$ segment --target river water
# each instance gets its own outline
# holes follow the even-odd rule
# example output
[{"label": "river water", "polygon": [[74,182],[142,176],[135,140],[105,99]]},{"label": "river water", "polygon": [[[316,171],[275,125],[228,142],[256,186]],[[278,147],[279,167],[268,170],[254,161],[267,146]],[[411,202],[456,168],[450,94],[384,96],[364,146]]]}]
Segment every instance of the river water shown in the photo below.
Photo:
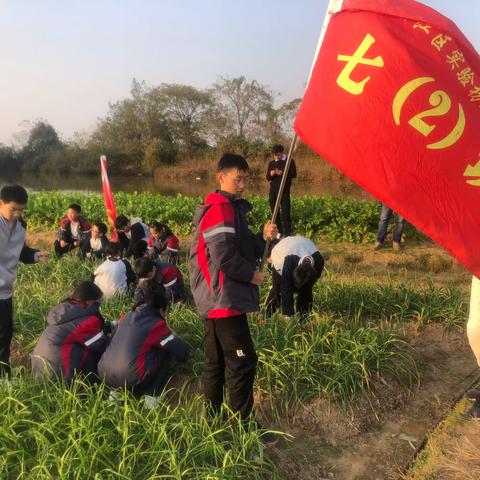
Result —
[{"label": "river water", "polygon": [[[110,176],[110,182],[114,192],[122,191],[131,193],[136,192],[148,192],[172,195],[181,194],[191,196],[203,196],[216,188],[214,179],[209,181],[192,176],[180,180],[171,178],[165,179],[142,176]],[[0,172],[0,187],[7,183],[17,183],[22,185],[30,191],[62,191],[67,192],[78,191],[87,193],[92,192],[102,192],[100,176],[74,175],[52,175],[25,173],[5,175]],[[314,184],[307,180],[301,181],[297,179],[292,184],[292,195],[313,195],[372,200],[371,196],[353,183],[346,179],[336,180],[327,179],[323,181],[318,181]],[[257,194],[264,195],[268,194],[268,182],[262,179],[254,182],[249,186],[247,194]]]}]

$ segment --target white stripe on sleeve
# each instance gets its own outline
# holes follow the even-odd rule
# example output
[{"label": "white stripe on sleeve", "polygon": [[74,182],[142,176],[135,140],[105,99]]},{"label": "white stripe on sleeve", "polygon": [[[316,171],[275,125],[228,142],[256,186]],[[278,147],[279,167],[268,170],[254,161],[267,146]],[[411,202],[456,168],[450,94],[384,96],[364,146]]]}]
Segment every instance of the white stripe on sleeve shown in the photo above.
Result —
[{"label": "white stripe on sleeve", "polygon": [[94,343],[98,340],[104,336],[104,332],[102,331],[100,332],[85,342],[85,346],[89,346]]},{"label": "white stripe on sleeve", "polygon": [[203,237],[205,238],[209,238],[216,235],[220,233],[231,233],[235,234],[235,229],[232,227],[217,227],[205,233],[203,233]]},{"label": "white stripe on sleeve", "polygon": [[160,342],[161,347],[162,346],[164,346],[169,342],[171,341],[176,337],[172,334],[170,335],[166,338]]},{"label": "white stripe on sleeve", "polygon": [[162,285],[166,288],[169,287],[173,285],[177,282],[177,278],[176,278],[171,281],[167,283],[165,283]]},{"label": "white stripe on sleeve", "polygon": [[167,250],[174,252],[178,252],[178,249],[177,249],[167,246],[167,248],[166,246]]}]

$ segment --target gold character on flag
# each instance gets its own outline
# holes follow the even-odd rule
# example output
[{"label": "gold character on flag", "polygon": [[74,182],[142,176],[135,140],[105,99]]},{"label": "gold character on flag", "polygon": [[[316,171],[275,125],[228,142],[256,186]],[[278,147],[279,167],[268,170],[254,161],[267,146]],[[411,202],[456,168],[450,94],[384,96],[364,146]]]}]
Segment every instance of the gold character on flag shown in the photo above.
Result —
[{"label": "gold character on flag", "polygon": [[474,73],[470,67],[468,67],[457,73],[457,77],[460,82],[464,87],[468,85],[469,84],[473,85],[474,83]]},{"label": "gold character on flag", "polygon": [[458,50],[456,50],[451,53],[451,55],[447,55],[447,59],[446,62],[452,66],[452,70],[456,69],[454,68],[459,68],[460,63],[465,63],[465,59],[463,53]]},{"label": "gold character on flag", "polygon": [[476,102],[480,101],[480,88],[479,86],[475,86],[469,93],[470,101],[472,102]]},{"label": "gold character on flag", "polygon": [[[447,115],[451,109],[451,100],[449,96],[445,91],[437,90],[432,93],[429,98],[429,103],[433,108],[421,112],[413,116],[407,123],[425,137],[429,136],[435,129],[437,125],[428,123],[423,119],[433,117],[441,117]],[[435,79],[431,77],[420,77],[406,83],[406,84],[399,89],[393,101],[392,110],[395,123],[398,127],[401,122],[401,112],[404,104],[411,94],[424,85],[435,82]],[[465,114],[462,106],[459,102],[458,107],[458,119],[454,128],[445,138],[427,145],[427,149],[442,149],[450,147],[458,141],[464,132],[465,126]]]},{"label": "gold character on flag", "polygon": [[480,158],[479,160],[474,166],[470,165],[468,165],[464,172],[463,176],[466,177],[477,177],[470,179],[466,180],[466,183],[475,186],[480,186]]},{"label": "gold character on flag", "polygon": [[372,45],[376,42],[372,35],[367,34],[357,49],[352,56],[342,55],[337,56],[338,61],[347,62],[337,79],[337,84],[346,91],[354,95],[358,95],[363,93],[365,85],[371,78],[371,76],[365,77],[362,81],[358,82],[351,79],[350,76],[357,65],[362,64],[378,68],[382,68],[384,65],[383,57],[379,56],[372,58],[364,58],[364,56]]},{"label": "gold character on flag", "polygon": [[431,43],[438,51],[442,51],[441,50],[446,43],[451,40],[451,37],[442,34],[438,34],[437,36],[432,39]]},{"label": "gold character on flag", "polygon": [[414,29],[420,28],[422,30],[429,35],[431,27],[430,25],[423,24],[420,22],[416,22],[413,26]]}]

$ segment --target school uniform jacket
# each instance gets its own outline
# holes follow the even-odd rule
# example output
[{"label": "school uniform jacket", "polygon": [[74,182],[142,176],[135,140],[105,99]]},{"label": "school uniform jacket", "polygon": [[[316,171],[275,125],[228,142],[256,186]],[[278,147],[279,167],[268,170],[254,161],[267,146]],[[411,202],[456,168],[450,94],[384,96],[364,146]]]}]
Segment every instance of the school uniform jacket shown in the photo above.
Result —
[{"label": "school uniform jacket", "polygon": [[42,334],[34,350],[31,358],[32,364],[32,371],[37,375],[52,373],[65,378],[69,383],[72,379],[75,372],[96,373],[98,360],[108,344],[108,338],[105,323],[100,313],[98,304],[89,305],[73,300],[66,300],[54,307],[47,315],[47,327]]},{"label": "school uniform jacket", "polygon": [[78,232],[78,239],[74,239],[72,235],[71,220],[67,217],[62,218],[60,222],[60,227],[57,234],[57,240],[60,241],[62,240],[66,242],[71,244],[78,240],[79,241],[83,241],[89,239],[91,235],[91,225],[83,216],[79,216],[78,223],[79,221]]},{"label": "school uniform jacket", "polygon": [[164,254],[174,257],[178,256],[179,248],[179,239],[175,235],[171,234],[162,240],[162,238],[156,239],[153,237],[148,238],[148,246],[154,249],[154,252],[159,255]]},{"label": "school uniform jacket", "polygon": [[147,305],[141,305],[133,311],[128,313],[123,320],[118,323],[118,327],[98,365],[99,376],[104,379],[107,384],[113,387],[123,387],[132,388],[146,379],[155,375],[159,367],[160,352],[165,351],[169,353],[179,361],[186,361],[188,357],[188,346],[167,326],[166,322],[156,310]]},{"label": "school uniform jacket", "polygon": [[203,204],[197,206],[194,219],[196,230],[191,250],[189,263],[190,277],[190,285],[198,311],[203,318],[225,318],[259,310],[259,288],[250,282],[257,267],[257,261],[262,255],[265,243],[261,235],[254,235],[250,230],[246,216],[252,207],[250,203],[223,192],[208,194]]},{"label": "school uniform jacket", "polygon": [[141,279],[138,284],[134,296],[134,304],[142,303],[146,293],[150,289],[161,291],[166,295],[170,302],[174,302],[181,301],[185,299],[183,275],[175,265],[156,260],[154,261],[156,268],[155,278],[151,280]]}]

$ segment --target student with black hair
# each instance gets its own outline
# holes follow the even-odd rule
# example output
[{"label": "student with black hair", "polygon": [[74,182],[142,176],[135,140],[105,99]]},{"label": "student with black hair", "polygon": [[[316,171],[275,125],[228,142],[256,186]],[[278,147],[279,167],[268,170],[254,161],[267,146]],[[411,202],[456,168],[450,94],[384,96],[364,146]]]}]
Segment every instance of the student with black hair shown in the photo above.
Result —
[{"label": "student with black hair", "polygon": [[185,300],[184,283],[182,273],[175,265],[144,257],[136,261],[135,266],[135,272],[139,280],[134,295],[134,304],[138,304],[143,303],[143,299],[148,291],[159,291],[164,293],[169,302],[179,302]]},{"label": "student with black hair", "polygon": [[266,301],[267,316],[273,314],[281,304],[283,314],[287,316],[295,315],[294,300],[294,293],[297,293],[296,312],[304,316],[311,312],[313,304],[313,286],[320,277],[324,266],[324,260],[314,243],[302,236],[290,236],[282,239],[272,248],[270,260],[272,267],[272,287]]},{"label": "student with black hair", "polygon": [[107,258],[102,264],[98,266],[93,275],[95,284],[101,289],[105,298],[111,298],[119,294],[126,294],[131,284],[135,282],[136,278],[129,261],[123,258],[123,246],[117,242],[108,242],[105,251]]},{"label": "student with black hair", "polygon": [[166,319],[168,300],[162,293],[152,292],[144,300],[142,305],[137,306],[120,321],[110,343],[102,357],[98,366],[99,374],[109,386],[117,388],[126,388],[139,396],[145,395],[145,402],[148,407],[153,407],[158,402],[158,398],[168,379],[171,360],[173,358],[181,362],[186,361],[189,353],[187,345],[167,326]]},{"label": "student with black hair", "polygon": [[74,203],[68,206],[66,216],[60,220],[60,227],[57,234],[57,238],[54,243],[54,249],[57,256],[60,257],[66,253],[76,248],[82,248],[89,240],[91,236],[91,225],[81,214],[81,205]]},{"label": "student with black hair", "polygon": [[13,286],[16,276],[18,262],[29,263],[42,262],[48,260],[48,253],[39,251],[28,247],[25,242],[26,234],[26,224],[22,217],[28,201],[28,195],[25,189],[19,185],[7,185],[0,190],[0,374],[10,374],[9,354],[13,331]]},{"label": "student with black hair", "polygon": [[[273,213],[286,163],[286,156],[282,145],[277,144],[272,147],[272,153],[273,159],[269,162],[266,175],[267,180],[270,184],[269,197],[269,202],[272,213]],[[280,209],[277,221],[279,231],[284,236],[288,236],[292,234],[291,217],[290,192],[292,179],[296,178],[297,173],[294,160],[292,159],[289,169],[288,174],[280,203]]]},{"label": "student with black hair", "polygon": [[[250,230],[247,216],[253,205],[241,198],[249,181],[249,169],[247,161],[239,155],[224,154],[218,164],[216,178],[221,190],[207,195],[203,204],[197,206],[194,219],[196,230],[190,254],[190,285],[199,314],[204,318],[205,338],[205,360],[203,378],[205,396],[213,412],[219,412],[224,399],[224,384],[228,389],[232,410],[239,413],[241,418],[246,420],[251,416],[253,408],[253,387],[257,362],[257,357],[247,321],[247,313],[259,310],[259,286],[265,282],[265,274],[257,269],[257,260],[262,256],[266,239],[274,239],[278,233],[277,227],[269,222],[257,236]],[[279,440],[275,437],[265,435],[263,439],[265,443],[272,444]]]},{"label": "student with black hair", "polygon": [[86,242],[82,246],[80,250],[80,259],[90,258],[94,258],[99,259],[106,257],[106,247],[109,241],[106,236],[108,229],[107,225],[101,222],[97,222],[92,227],[91,234],[91,238]]},{"label": "student with black hair", "polygon": [[149,229],[151,236],[148,240],[148,251],[151,258],[158,258],[163,262],[174,264],[179,263],[179,240],[167,225],[156,221],[154,221],[149,225]]},{"label": "student with black hair", "polygon": [[150,234],[148,227],[140,218],[132,218],[130,219],[123,215],[119,215],[115,221],[114,226],[118,233],[120,241],[124,247],[126,252],[125,255],[128,257],[132,256],[136,259],[144,256],[147,250],[148,244],[147,244]]},{"label": "student with black hair", "polygon": [[35,376],[48,375],[54,375],[60,378],[64,378],[69,386],[76,375],[81,376],[91,382],[97,381],[97,364],[109,341],[108,333],[112,330],[106,324],[100,312],[100,304],[102,297],[102,290],[90,281],[86,281],[77,285],[71,297],[61,302],[48,312],[47,319],[48,325],[40,337],[31,357],[32,370]]}]

